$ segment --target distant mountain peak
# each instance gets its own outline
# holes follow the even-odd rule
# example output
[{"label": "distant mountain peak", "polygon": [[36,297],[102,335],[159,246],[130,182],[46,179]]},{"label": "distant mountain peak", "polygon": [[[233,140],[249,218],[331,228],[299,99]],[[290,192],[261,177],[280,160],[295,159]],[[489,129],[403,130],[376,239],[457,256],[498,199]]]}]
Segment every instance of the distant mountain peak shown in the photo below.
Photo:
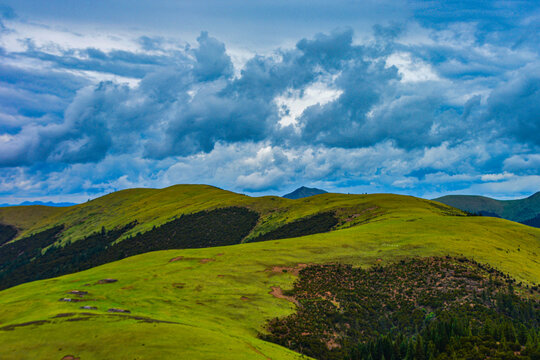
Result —
[{"label": "distant mountain peak", "polygon": [[327,193],[327,191],[321,189],[315,188],[311,188],[303,186],[302,186],[290,193],[283,195],[282,197],[290,199],[298,199],[312,196]]},{"label": "distant mountain peak", "polygon": [[66,202],[57,202],[59,203],[48,201],[49,202],[37,201],[25,201],[18,204],[7,204],[9,203],[0,204],[0,207],[22,206],[32,206],[37,205],[53,207],[67,207],[77,205],[76,203]]}]

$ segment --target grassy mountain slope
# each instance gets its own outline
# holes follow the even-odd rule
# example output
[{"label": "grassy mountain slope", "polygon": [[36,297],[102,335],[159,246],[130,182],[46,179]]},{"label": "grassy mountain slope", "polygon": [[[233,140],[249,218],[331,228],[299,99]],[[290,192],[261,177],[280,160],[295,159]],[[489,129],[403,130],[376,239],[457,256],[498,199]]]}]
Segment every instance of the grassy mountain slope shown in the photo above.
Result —
[{"label": "grassy mountain slope", "polygon": [[20,236],[24,236],[27,232],[27,230],[40,227],[67,211],[68,208],[44,206],[40,205],[35,205],[31,206],[13,206],[0,208],[0,223],[10,225],[12,225],[21,231]]},{"label": "grassy mountain slope", "polygon": [[494,214],[502,218],[518,222],[524,222],[532,219],[540,215],[540,192],[538,192],[525,199],[513,200],[498,200],[486,197],[479,196],[459,195],[451,195],[438,198],[434,200],[462,210],[474,213],[485,213]]},{"label": "grassy mountain slope", "polygon": [[[301,236],[345,228],[375,220],[384,214],[391,213],[403,207],[449,216],[465,216],[457,209],[416,198],[381,194],[368,196],[360,195],[325,194],[297,200],[292,200],[269,196],[254,198],[203,185],[179,185],[163,189],[134,189],[117,192],[44,218],[22,232],[16,240],[0,247],[0,289],[31,281],[57,276],[83,270],[145,252],[170,249],[197,248]],[[252,214],[236,225],[251,223],[237,235],[230,233],[227,239],[209,238],[216,230],[214,225],[227,222],[231,224],[239,221],[220,219],[235,208]],[[184,216],[199,218],[199,229],[186,223]],[[4,234],[8,243],[13,235],[13,229],[3,224]],[[58,229],[53,234],[50,229]]]},{"label": "grassy mountain slope", "polygon": [[[64,225],[65,229],[61,235],[62,241],[74,241],[99,231],[103,227],[110,229],[121,227],[137,220],[138,225],[124,234],[124,238],[139,232],[144,232],[175,219],[181,215],[200,211],[233,206],[246,207],[259,213],[261,218],[258,224],[248,238],[255,237],[292,221],[324,211],[334,210],[342,221],[341,226],[349,226],[399,206],[397,198],[388,198],[393,200],[384,200],[385,195],[375,195],[369,198],[363,195],[325,194],[303,199],[293,200],[272,196],[265,196],[256,198],[242,195],[205,185],[177,185],[162,189],[131,189],[116,192],[82,204],[66,208],[30,207],[9,207],[0,209],[0,223],[17,226],[21,231],[18,238],[58,225]],[[447,207],[439,208],[427,207],[434,211],[461,214],[458,210]],[[417,203],[422,207],[426,200],[404,197],[412,203]]]},{"label": "grassy mountain slope", "polygon": [[[355,207],[358,214],[376,208],[379,216],[359,226],[344,227],[340,230],[291,239],[275,240],[214,248],[159,251],[136,256],[78,273],[25,284],[0,292],[0,349],[2,359],[37,358],[61,358],[66,355],[79,356],[83,359],[170,358],[211,359],[292,359],[301,357],[289,350],[258,339],[257,335],[268,319],[288,315],[294,310],[294,303],[270,295],[272,287],[291,288],[295,277],[292,273],[276,266],[293,267],[300,263],[318,263],[339,262],[361,266],[391,262],[406,256],[464,255],[494,266],[520,280],[533,283],[540,279],[540,230],[497,218],[454,216],[460,214],[440,204],[410,197],[391,195],[352,196],[328,194],[302,200],[288,201],[271,198],[256,199],[243,197],[248,205],[261,211],[272,208],[267,203],[282,202],[288,211],[267,210],[266,218],[289,219],[331,208],[339,209]],[[81,303],[57,301],[64,297],[79,298],[67,293],[73,290],[89,291]],[[108,308],[129,309],[131,314],[107,313]],[[109,284],[98,284],[99,279],[114,278],[117,282]],[[97,306],[98,310],[81,310],[82,305]]]}]

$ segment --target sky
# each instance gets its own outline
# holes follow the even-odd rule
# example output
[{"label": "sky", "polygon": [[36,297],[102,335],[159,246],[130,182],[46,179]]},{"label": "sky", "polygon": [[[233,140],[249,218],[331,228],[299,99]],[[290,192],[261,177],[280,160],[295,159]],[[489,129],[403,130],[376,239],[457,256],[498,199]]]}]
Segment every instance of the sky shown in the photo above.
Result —
[{"label": "sky", "polygon": [[207,184],[249,195],[283,194],[303,185],[343,193],[397,193],[429,198],[450,194],[475,194],[504,199],[522,198],[540,190],[540,2],[535,1],[441,1],[203,0],[199,1],[171,0],[0,0],[0,204],[35,200],[81,202],[118,190],[136,187],[160,188],[185,183]]}]

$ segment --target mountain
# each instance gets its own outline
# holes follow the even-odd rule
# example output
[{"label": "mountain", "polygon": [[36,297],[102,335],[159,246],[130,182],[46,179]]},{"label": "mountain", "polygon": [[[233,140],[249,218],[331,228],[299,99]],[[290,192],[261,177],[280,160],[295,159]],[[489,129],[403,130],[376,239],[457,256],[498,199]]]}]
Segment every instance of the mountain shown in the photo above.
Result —
[{"label": "mountain", "polygon": [[314,188],[310,188],[303,186],[299,188],[290,193],[286,194],[282,196],[283,198],[294,199],[298,199],[312,196],[327,193],[325,190]]},{"label": "mountain", "polygon": [[19,206],[33,206],[38,205],[42,206],[61,207],[67,207],[77,205],[76,203],[66,202],[57,202],[59,203],[48,201],[49,202],[35,201],[26,201],[19,204],[11,204],[3,203],[5,204],[0,204],[0,207]]},{"label": "mountain", "polygon": [[528,197],[523,199],[513,200],[498,200],[487,197],[466,195],[450,195],[441,197],[433,200],[471,213],[498,217],[536,227],[540,227],[540,191]]},{"label": "mountain", "polygon": [[[296,200],[272,196],[250,197],[202,185],[179,185],[163,189],[132,189],[117,192],[67,209],[37,206],[0,208],[0,224],[10,228],[11,237],[0,249],[0,273],[23,279],[37,273],[45,275],[41,280],[26,282],[0,291],[0,359],[124,359],[128,358],[149,359],[303,359],[301,352],[331,353],[332,358],[339,359],[339,338],[324,339],[326,327],[346,333],[349,348],[358,340],[356,325],[366,323],[374,334],[393,328],[381,314],[411,321],[403,330],[405,340],[417,329],[427,335],[437,329],[424,327],[441,320],[437,308],[448,299],[462,305],[459,311],[479,309],[477,314],[493,314],[490,323],[497,327],[496,306],[483,312],[477,292],[487,304],[500,304],[480,287],[484,279],[506,304],[532,307],[503,293],[512,283],[517,293],[540,297],[536,283],[540,277],[540,230],[498,218],[469,216],[459,210],[437,202],[406,196],[387,194],[358,195],[328,194]],[[271,326],[305,314],[306,326],[313,324],[310,309],[320,310],[325,320],[308,337],[300,327],[293,329]],[[518,344],[511,340],[499,341],[483,336],[481,351],[497,345],[496,352]],[[530,337],[523,329],[539,330],[533,325],[515,319],[524,338]],[[359,306],[356,300],[371,292],[370,306]],[[418,296],[421,305],[410,307],[410,296]],[[352,323],[348,317],[361,310],[362,318]],[[468,315],[459,313],[460,329]],[[281,338],[300,336],[302,343]],[[389,306],[378,314],[370,310]],[[484,321],[473,313],[473,321]],[[430,286],[431,279],[442,286]],[[476,340],[465,338],[464,345]],[[96,266],[95,259],[106,261]],[[469,357],[459,352],[457,358]]]}]

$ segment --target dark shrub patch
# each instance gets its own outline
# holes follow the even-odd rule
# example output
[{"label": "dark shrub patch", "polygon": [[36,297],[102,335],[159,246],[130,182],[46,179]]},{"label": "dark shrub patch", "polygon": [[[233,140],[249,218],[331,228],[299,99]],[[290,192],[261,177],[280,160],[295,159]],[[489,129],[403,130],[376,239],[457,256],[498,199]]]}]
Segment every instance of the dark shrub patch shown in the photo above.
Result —
[{"label": "dark shrub patch", "polygon": [[296,220],[290,223],[284,225],[276,229],[264,234],[250,240],[250,242],[254,242],[280,239],[297,237],[326,232],[330,231],[335,226],[338,224],[338,220],[332,212],[324,212],[326,213],[321,213],[308,217]]},{"label": "dark shrub patch", "polygon": [[510,277],[492,268],[467,259],[439,258],[411,259],[383,267],[379,266],[366,270],[345,265],[313,265],[301,270],[291,295],[299,302],[297,313],[287,317],[268,321],[268,334],[261,334],[262,338],[318,359],[525,359],[537,359],[540,354],[540,294],[537,292],[525,298],[525,288],[515,284]]},{"label": "dark shrub patch", "polygon": [[0,224],[0,246],[1,246],[6,243],[13,239],[17,234],[17,229],[14,227],[10,225],[6,225]]},{"label": "dark shrub patch", "polygon": [[[61,246],[51,246],[45,254],[41,255],[41,249],[53,243],[62,226],[18,241],[0,248],[0,289],[31,281],[54,277],[87,269],[131,256],[157,250],[211,247],[238,244],[251,231],[258,221],[258,214],[245,208],[231,207],[186,215],[146,232],[113,244],[121,235],[135,226],[136,221],[121,228],[108,231],[104,229],[83,239]],[[25,255],[23,257],[17,256],[22,250]]]},{"label": "dark shrub patch", "polygon": [[6,244],[0,247],[0,275],[8,269],[15,267],[19,267],[31,261],[35,257],[41,255],[41,250],[54,243],[57,239],[58,234],[62,231],[63,226],[57,226],[47,230],[37,233],[12,243]]}]

